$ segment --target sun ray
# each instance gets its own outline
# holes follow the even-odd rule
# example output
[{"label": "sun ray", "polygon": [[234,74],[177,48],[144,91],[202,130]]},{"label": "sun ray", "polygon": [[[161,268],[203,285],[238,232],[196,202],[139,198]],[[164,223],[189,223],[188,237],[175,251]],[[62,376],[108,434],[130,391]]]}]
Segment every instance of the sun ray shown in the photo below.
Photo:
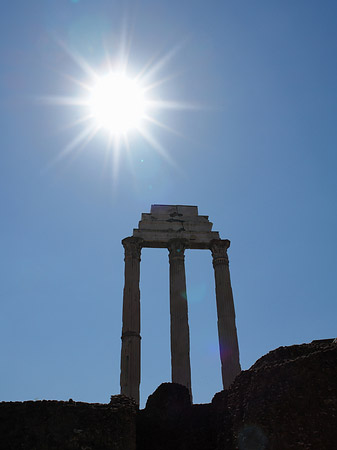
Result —
[{"label": "sun ray", "polygon": [[122,28],[122,32],[120,41],[118,61],[119,61],[121,65],[120,69],[124,74],[125,72],[126,74],[128,65],[132,42],[132,33],[129,32],[128,29],[126,22],[126,18],[124,18]]},{"label": "sun ray", "polygon": [[112,139],[112,135],[110,134],[109,133],[105,147],[104,154],[104,159],[102,167],[102,172],[101,176],[104,177],[111,160]]},{"label": "sun ray", "polygon": [[153,55],[152,56],[148,61],[142,68],[138,73],[136,76],[137,81],[142,79],[145,75],[151,66],[157,58],[157,56],[159,53]]},{"label": "sun ray", "polygon": [[172,166],[177,169],[179,169],[177,165],[174,161],[169,155],[165,148],[145,129],[139,129],[140,133],[143,137],[151,146],[154,149]]},{"label": "sun ray", "polygon": [[92,127],[89,131],[86,136],[84,136],[81,142],[77,145],[76,146],[71,153],[72,156],[70,160],[69,159],[69,164],[77,159],[78,156],[91,141],[94,138],[98,131],[98,127]]},{"label": "sun ray", "polygon": [[98,77],[97,73],[96,73],[84,58],[77,52],[73,49],[71,50],[62,40],[58,39],[56,39],[58,43],[66,53],[70,56],[72,60],[76,62],[81,69],[93,80],[97,79]]},{"label": "sun ray", "polygon": [[200,110],[201,106],[194,103],[189,103],[171,100],[172,101],[166,100],[150,100],[147,102],[149,107],[157,108],[162,109],[184,110]]},{"label": "sun ray", "polygon": [[86,128],[79,134],[72,139],[67,145],[51,162],[47,167],[48,168],[52,167],[54,165],[59,162],[66,157],[66,155],[72,151],[72,150],[80,148],[83,148],[83,144],[87,144],[97,132],[98,130],[96,126],[93,126],[89,128]]},{"label": "sun ray", "polygon": [[131,156],[131,149],[129,140],[127,134],[124,134],[123,137],[125,147],[127,156],[128,158],[129,166],[131,170],[132,175],[132,179],[134,183],[134,186],[137,190],[137,184],[136,180],[137,180],[136,172],[134,167],[133,160]]},{"label": "sun ray", "polygon": [[77,126],[82,124],[86,122],[89,122],[92,118],[92,114],[86,114],[88,115],[84,115],[76,120],[60,128],[64,131],[66,130],[77,127]]},{"label": "sun ray", "polygon": [[175,73],[153,82],[152,84],[148,84],[144,87],[144,91],[145,93],[154,89],[172,80],[180,75],[180,73]]},{"label": "sun ray", "polygon": [[162,128],[179,137],[183,137],[183,134],[177,131],[161,122],[155,119],[149,115],[147,115],[143,118],[146,120],[156,125],[161,128]]},{"label": "sun ray", "polygon": [[45,96],[41,97],[37,97],[39,101],[44,103],[45,104],[55,105],[66,106],[88,106],[88,101],[84,98],[77,97],[55,96]]},{"label": "sun ray", "polygon": [[105,52],[105,70],[98,72],[78,53],[59,40],[59,44],[71,58],[83,71],[86,77],[85,81],[63,74],[66,79],[80,87],[83,91],[83,95],[69,96],[45,96],[40,98],[44,103],[71,107],[83,108],[83,114],[63,129],[68,129],[80,126],[84,126],[51,163],[49,166],[53,166],[71,153],[76,157],[81,149],[90,142],[99,131],[106,134],[107,141],[104,153],[103,174],[111,162],[113,184],[115,188],[118,181],[120,159],[124,150],[135,182],[137,178],[129,137],[129,132],[136,132],[175,169],[181,170],[175,162],[170,154],[151,131],[151,127],[155,126],[181,137],[182,134],[156,118],[156,113],[165,110],[200,110],[201,106],[194,103],[165,99],[155,96],[161,86],[175,78],[180,74],[168,74],[158,79],[157,74],[167,66],[172,59],[183,46],[184,41],[173,47],[160,57],[155,53],[139,72],[130,76],[129,64],[132,40],[132,33],[128,32],[126,21],[123,22],[116,58],[109,56],[107,44],[104,46]]},{"label": "sun ray", "polygon": [[117,135],[113,135],[112,138],[114,143],[113,146],[114,150],[113,155],[113,184],[116,189],[118,178],[119,161],[120,155],[120,137]]},{"label": "sun ray", "polygon": [[160,59],[153,65],[153,67],[138,74],[139,79],[143,82],[146,83],[147,80],[153,77],[154,73],[155,74],[167,64],[176,54],[180,49],[183,43],[179,43],[181,44],[178,44],[170,50]]},{"label": "sun ray", "polygon": [[90,91],[90,85],[81,81],[70,75],[69,74],[61,73],[62,76],[66,79],[81,87],[81,88],[85,90]]}]

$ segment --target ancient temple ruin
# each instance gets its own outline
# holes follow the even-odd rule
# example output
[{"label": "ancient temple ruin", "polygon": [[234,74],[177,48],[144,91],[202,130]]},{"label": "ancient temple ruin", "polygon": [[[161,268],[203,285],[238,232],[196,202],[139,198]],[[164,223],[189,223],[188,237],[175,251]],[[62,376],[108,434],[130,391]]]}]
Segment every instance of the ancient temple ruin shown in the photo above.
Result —
[{"label": "ancient temple ruin", "polygon": [[212,230],[212,225],[207,216],[199,216],[197,206],[168,205],[151,205],[151,213],[143,213],[138,228],[133,230],[133,235],[122,240],[125,251],[125,282],[123,298],[123,315],[121,365],[121,393],[134,399],[139,404],[140,366],[140,292],[139,288],[141,248],[167,248],[169,252],[170,280],[170,304],[171,360],[172,382],[184,385],[191,391],[190,346],[184,258],[184,249],[207,249],[212,251],[214,272],[218,322],[218,331],[223,387],[227,388],[241,370],[240,365],[233,296],[231,286],[227,251],[231,241],[221,239],[218,232]]}]

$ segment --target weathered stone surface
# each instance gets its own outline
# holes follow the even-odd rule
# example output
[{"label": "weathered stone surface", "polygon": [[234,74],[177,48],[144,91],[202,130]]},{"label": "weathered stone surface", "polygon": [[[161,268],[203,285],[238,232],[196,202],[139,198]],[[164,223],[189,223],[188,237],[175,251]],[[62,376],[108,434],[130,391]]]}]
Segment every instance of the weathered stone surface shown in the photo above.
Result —
[{"label": "weathered stone surface", "polygon": [[190,345],[186,288],[186,284],[184,260],[184,253],[186,242],[182,240],[175,239],[170,241],[169,248],[170,280],[170,318],[171,364],[172,382],[180,384],[187,387],[192,399],[191,380],[190,353]]},{"label": "weathered stone surface", "polygon": [[143,239],[144,243],[143,247],[150,248],[167,248],[169,240],[174,238],[181,239],[185,239],[189,241],[188,248],[193,249],[208,249],[212,240],[219,239],[219,233],[211,231],[212,232],[207,232],[187,231],[183,230],[177,231],[169,231],[171,230],[159,231],[133,229],[133,236]]},{"label": "weathered stone surface", "polygon": [[122,240],[125,251],[125,282],[123,296],[123,314],[122,337],[121,362],[121,372],[120,376],[121,394],[122,394],[134,399],[138,405],[139,403],[140,367],[140,353],[141,349],[140,340],[140,292],[139,288],[140,268],[141,240],[131,237]]},{"label": "weathered stone surface", "polygon": [[139,229],[143,231],[144,230],[157,231],[169,231],[174,232],[179,231],[202,232],[206,232],[211,231],[212,225],[210,222],[192,222],[189,217],[184,221],[179,219],[175,219],[169,218],[170,219],[153,222],[155,221],[146,221],[142,220],[139,224]]},{"label": "weathered stone surface", "polygon": [[209,243],[214,239],[219,239],[219,233],[212,231],[213,224],[208,220],[208,216],[199,216],[197,206],[175,205],[151,205],[151,213],[143,213],[138,228],[133,230],[133,236],[144,239],[143,246],[146,247],[166,248],[170,239],[177,238],[186,239],[188,242],[188,248],[209,248]]},{"label": "weathered stone surface", "polygon": [[0,448],[4,450],[120,450],[136,450],[136,407],[133,401],[123,396],[113,396],[110,404],[91,404],[79,402],[45,401],[36,401],[0,403]]},{"label": "weathered stone surface", "polygon": [[151,214],[156,215],[171,215],[184,216],[182,215],[189,216],[198,216],[198,210],[197,206],[181,205],[164,205],[154,204],[156,205],[151,205]]},{"label": "weathered stone surface", "polygon": [[239,355],[239,350],[236,325],[235,320],[235,310],[230,278],[227,250],[230,244],[230,240],[214,240],[211,245],[215,278],[215,284],[218,322],[217,320],[220,353],[222,377],[223,386],[226,390],[232,383],[241,370]]},{"label": "weathered stone surface", "polygon": [[[237,378],[229,390],[216,395],[213,400],[213,404],[217,409],[219,417],[223,414],[222,426],[218,428],[218,441],[216,450],[233,449],[271,449],[276,450],[307,449],[332,450],[336,448],[337,436],[337,348],[336,344],[314,343],[279,348],[262,357],[247,371],[243,371]],[[227,430],[230,419],[231,432],[229,437]]]},{"label": "weathered stone surface", "polygon": [[337,439],[337,344],[320,342],[278,348],[258,360],[249,370],[241,372],[230,388],[215,395],[211,404],[191,405],[187,387],[169,383],[162,384],[149,398],[145,409],[137,412],[134,402],[122,396],[113,396],[110,404],[106,405],[51,401],[0,403],[0,448],[6,450],[111,450],[212,450],[335,450]]}]

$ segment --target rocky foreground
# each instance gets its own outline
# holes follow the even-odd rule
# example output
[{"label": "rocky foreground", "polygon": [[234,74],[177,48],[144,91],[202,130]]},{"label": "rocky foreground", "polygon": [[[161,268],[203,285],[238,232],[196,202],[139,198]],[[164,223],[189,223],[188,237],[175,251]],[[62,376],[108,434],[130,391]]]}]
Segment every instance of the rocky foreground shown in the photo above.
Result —
[{"label": "rocky foreground", "polygon": [[189,450],[287,450],[296,449],[335,450],[337,446],[337,344],[329,340],[288,347],[281,347],[260,358],[250,369],[241,373],[230,388],[215,395],[211,404],[191,405],[186,387],[170,383],[164,383],[150,396],[144,410],[138,410],[132,400],[122,396],[112,396],[110,404],[89,404],[70,401],[0,402],[0,448],[4,450]]}]

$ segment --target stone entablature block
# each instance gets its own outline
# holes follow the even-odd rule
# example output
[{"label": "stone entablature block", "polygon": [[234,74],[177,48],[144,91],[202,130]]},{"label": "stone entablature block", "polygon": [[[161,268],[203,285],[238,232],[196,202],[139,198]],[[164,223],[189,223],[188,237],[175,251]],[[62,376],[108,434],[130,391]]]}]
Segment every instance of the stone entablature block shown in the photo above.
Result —
[{"label": "stone entablature block", "polygon": [[211,240],[220,239],[219,233],[211,230],[213,225],[208,219],[208,216],[198,216],[198,206],[174,205],[151,205],[151,213],[143,213],[138,228],[133,230],[133,237],[137,237],[143,239],[143,247],[160,248],[167,248],[170,239],[186,239],[189,243],[187,248],[200,249],[205,249],[210,248]]}]

